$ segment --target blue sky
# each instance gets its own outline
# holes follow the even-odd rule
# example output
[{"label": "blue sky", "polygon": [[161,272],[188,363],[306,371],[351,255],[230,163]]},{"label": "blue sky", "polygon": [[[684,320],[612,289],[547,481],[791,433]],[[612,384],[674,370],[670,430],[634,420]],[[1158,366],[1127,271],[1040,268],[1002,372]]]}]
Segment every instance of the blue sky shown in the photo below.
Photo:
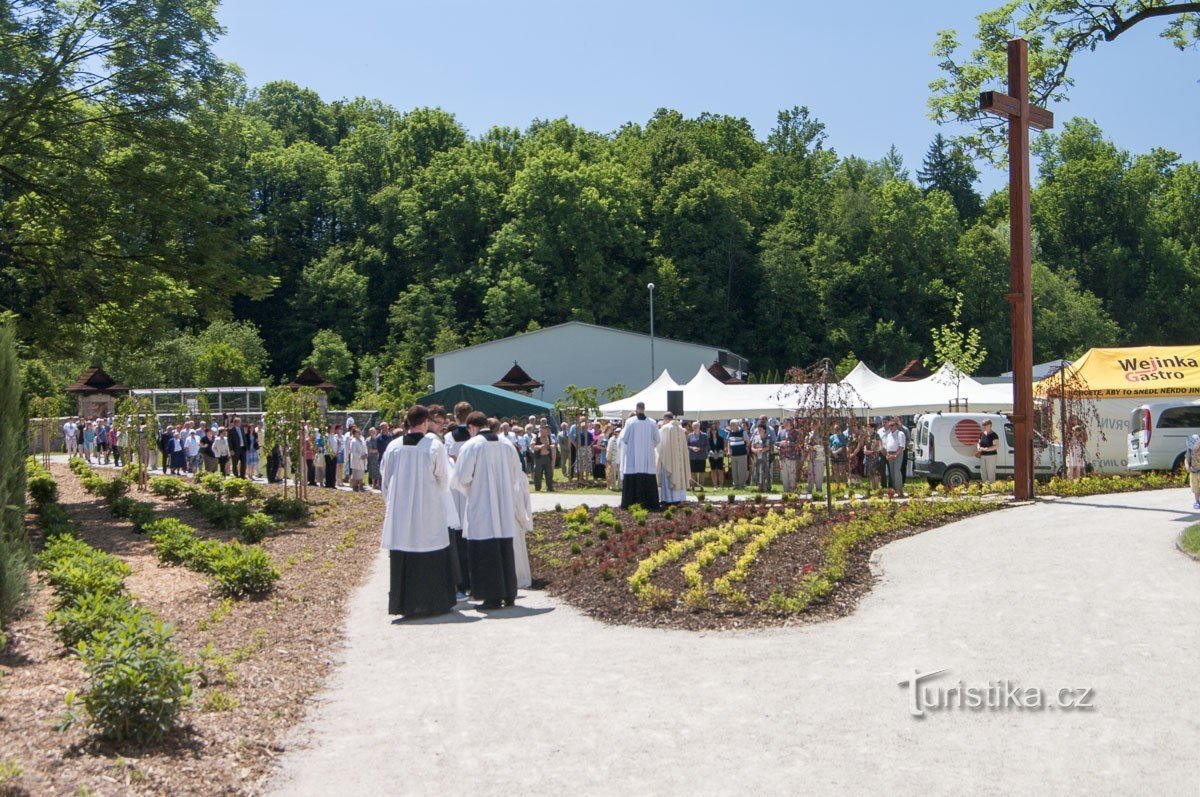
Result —
[{"label": "blue sky", "polygon": [[[614,1],[412,2],[401,0],[224,0],[218,17],[228,31],[216,48],[222,57],[241,65],[251,86],[283,78],[318,91],[325,100],[361,96],[380,99],[402,110],[429,104],[452,112],[475,135],[496,124],[525,128],[532,119],[564,117],[590,129],[608,133],[627,121],[644,122],[659,107],[672,107],[690,116],[706,111],[745,117],[764,138],[780,109],[803,104],[828,127],[828,145],[840,153],[877,159],[894,143],[913,174],[938,127],[926,117],[927,85],[938,73],[930,52],[936,30],[952,27],[968,42],[977,13],[997,6],[1001,0],[864,0],[849,17],[842,4],[810,2]],[[1162,26],[1151,23],[1076,59],[1071,100],[1052,108],[1059,121],[1078,115],[1094,119],[1119,146],[1139,154],[1160,145],[1189,160],[1200,160],[1200,52],[1180,52],[1155,35]],[[982,165],[982,187],[993,190],[1003,183],[1004,173]]]}]

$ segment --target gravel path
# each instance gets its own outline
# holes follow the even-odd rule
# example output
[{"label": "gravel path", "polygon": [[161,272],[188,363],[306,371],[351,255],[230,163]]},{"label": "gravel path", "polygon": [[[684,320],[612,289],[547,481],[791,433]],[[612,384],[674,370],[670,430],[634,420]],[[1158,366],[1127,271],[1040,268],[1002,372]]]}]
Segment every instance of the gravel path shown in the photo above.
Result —
[{"label": "gravel path", "polygon": [[[1200,622],[1200,566],[1175,550],[1175,536],[1198,519],[1184,490],[1044,502],[988,514],[890,544],[876,554],[882,580],[853,616],[833,623],[767,631],[710,634],[604,626],[537,592],[522,597],[519,607],[489,615],[466,610],[440,622],[390,623],[386,613],[386,562],[382,555],[349,609],[347,646],[326,690],[283,760],[272,791],[290,795],[878,793],[913,794],[1196,794],[1200,788]],[[925,686],[982,685],[1002,679],[1055,694],[1060,687],[1093,689],[1094,711],[1044,710],[928,711],[922,719],[911,715],[912,692],[900,680],[944,668],[950,670]]]}]

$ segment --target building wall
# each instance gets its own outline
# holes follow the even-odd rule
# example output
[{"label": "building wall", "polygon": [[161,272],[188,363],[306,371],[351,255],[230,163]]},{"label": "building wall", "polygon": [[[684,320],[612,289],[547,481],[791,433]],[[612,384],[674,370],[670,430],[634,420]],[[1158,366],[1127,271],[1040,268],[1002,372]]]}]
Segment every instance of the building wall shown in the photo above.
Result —
[{"label": "building wall", "polygon": [[[566,386],[606,388],[617,383],[624,384],[631,394],[651,382],[650,338],[587,326],[568,325],[440,355],[434,358],[434,390],[440,390],[459,383],[489,385],[499,379],[516,361],[532,378],[544,383],[544,389],[534,391],[533,397],[552,403],[562,396]],[[717,358],[718,348],[655,338],[654,361],[657,372],[667,369],[675,380],[682,383],[691,379],[701,365],[707,366]],[[600,401],[606,400],[601,392]]]}]

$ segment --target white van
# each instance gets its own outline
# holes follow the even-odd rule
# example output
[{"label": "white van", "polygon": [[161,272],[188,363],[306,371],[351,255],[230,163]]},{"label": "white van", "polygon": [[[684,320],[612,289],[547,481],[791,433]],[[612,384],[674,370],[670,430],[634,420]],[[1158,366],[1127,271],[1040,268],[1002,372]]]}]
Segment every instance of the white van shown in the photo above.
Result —
[{"label": "white van", "polygon": [[[939,412],[917,416],[913,433],[914,477],[925,477],[932,484],[939,482],[947,486],[958,486],[980,478],[980,461],[975,452],[984,420],[992,420],[993,430],[1001,437],[997,452],[996,471],[998,479],[1012,479],[1014,472],[1014,458],[1015,432],[1013,424],[1003,414]],[[1035,477],[1047,478],[1058,472],[1062,464],[1062,449],[1060,445],[1050,443],[1035,431]]]},{"label": "white van", "polygon": [[1128,469],[1133,471],[1176,470],[1183,466],[1187,436],[1200,433],[1200,399],[1174,399],[1143,404],[1132,410],[1130,431],[1128,438]]}]

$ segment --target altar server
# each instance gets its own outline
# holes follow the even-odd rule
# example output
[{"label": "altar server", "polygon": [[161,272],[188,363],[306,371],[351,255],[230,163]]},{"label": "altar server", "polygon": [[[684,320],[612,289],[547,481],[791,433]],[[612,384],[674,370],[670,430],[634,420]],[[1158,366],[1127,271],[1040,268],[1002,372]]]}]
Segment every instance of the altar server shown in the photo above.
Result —
[{"label": "altar server", "polygon": [[489,429],[489,420],[480,412],[472,412],[467,421],[474,436],[460,448],[454,472],[454,486],[467,497],[462,519],[464,536],[467,541],[472,596],[483,601],[477,608],[494,609],[515,603],[518,589],[515,561],[514,542],[523,502],[518,500],[522,482],[527,482],[515,448]]},{"label": "altar server", "polygon": [[441,614],[451,611],[456,602],[453,556],[447,524],[444,492],[450,480],[450,466],[443,443],[434,436],[428,436],[428,410],[419,404],[410,409],[406,417],[407,433],[387,448],[381,463],[381,477],[386,509],[381,546],[390,551],[390,576],[389,613],[411,617]]}]

